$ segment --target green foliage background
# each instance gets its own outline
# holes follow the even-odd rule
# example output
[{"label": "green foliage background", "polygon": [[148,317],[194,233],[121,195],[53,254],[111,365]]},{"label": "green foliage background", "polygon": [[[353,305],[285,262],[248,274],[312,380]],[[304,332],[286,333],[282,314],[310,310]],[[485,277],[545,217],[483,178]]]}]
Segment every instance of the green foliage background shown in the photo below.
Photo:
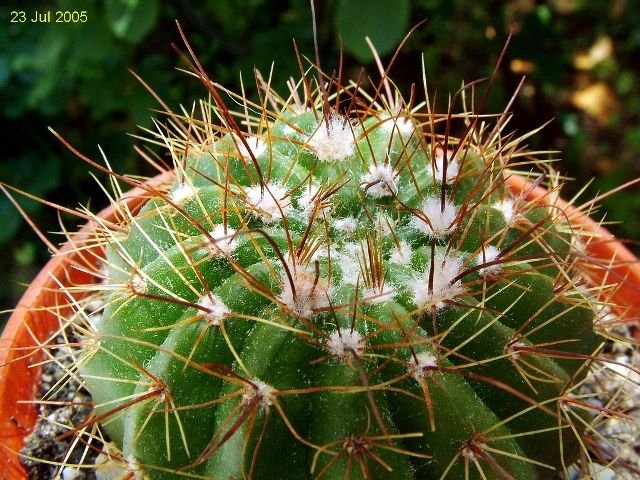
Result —
[{"label": "green foliage background", "polygon": [[[287,77],[299,75],[292,42],[294,38],[302,54],[313,57],[313,38],[308,0],[160,0],[44,0],[40,1],[5,1],[0,8],[0,119],[2,142],[0,181],[70,207],[89,203],[95,210],[107,203],[82,163],[56,141],[46,127],[51,126],[86,155],[100,161],[99,144],[116,170],[142,174],[153,174],[133,152],[137,126],[151,127],[152,109],[159,105],[127,70],[134,70],[173,108],[188,105],[205,93],[197,82],[175,68],[185,66],[171,44],[184,51],[174,20],[178,19],[212,79],[238,90],[241,71],[246,89],[250,90],[254,66],[266,74],[274,61],[274,85],[282,90]],[[458,89],[462,83],[490,75],[510,31],[515,32],[485,111],[502,112],[525,71],[525,88],[512,107],[516,115],[510,127],[521,133],[554,119],[533,141],[530,147],[562,150],[559,170],[583,183],[595,178],[587,195],[605,191],[640,175],[640,6],[639,0],[590,1],[586,0],[512,1],[418,0],[316,0],[322,68],[330,71],[337,68],[341,42],[344,50],[344,77],[357,78],[362,64],[378,79],[363,37],[369,35],[387,62],[407,31],[423,19],[427,21],[412,35],[398,57],[391,75],[409,92],[411,83],[421,84],[420,57],[424,55],[428,81],[441,111],[446,109],[448,94]],[[0,309],[11,308],[48,254],[7,199],[0,197]],[[640,227],[640,188],[635,187],[602,203],[608,218],[625,222],[611,228],[622,238],[638,240]],[[29,20],[36,11],[87,11],[86,23],[12,23],[12,11],[23,10]],[[59,231],[57,214],[35,202],[23,200],[25,210],[44,231]],[[575,58],[605,37],[613,49],[587,68],[577,66]],[[597,84],[606,95],[586,98],[587,106],[576,107],[575,94]],[[604,115],[593,114],[592,109],[604,108]]]}]

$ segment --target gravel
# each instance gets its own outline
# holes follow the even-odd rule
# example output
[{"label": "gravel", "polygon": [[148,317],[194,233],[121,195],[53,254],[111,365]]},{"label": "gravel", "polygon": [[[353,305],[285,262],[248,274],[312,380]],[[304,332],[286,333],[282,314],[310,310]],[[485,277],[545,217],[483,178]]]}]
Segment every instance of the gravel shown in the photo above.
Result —
[{"label": "gravel", "polygon": [[46,363],[43,367],[38,398],[44,399],[38,403],[39,416],[33,431],[25,439],[25,445],[21,451],[23,463],[31,480],[46,480],[57,478],[64,480],[96,479],[92,468],[75,467],[81,464],[94,464],[103,444],[95,438],[88,446],[87,436],[78,437],[71,435],[60,438],[75,426],[82,425],[92,414],[91,396],[76,379],[68,374],[72,370],[74,358],[73,349],[67,345],[77,341],[69,330],[65,335],[59,335],[56,339],[57,348],[52,349],[54,360]]}]

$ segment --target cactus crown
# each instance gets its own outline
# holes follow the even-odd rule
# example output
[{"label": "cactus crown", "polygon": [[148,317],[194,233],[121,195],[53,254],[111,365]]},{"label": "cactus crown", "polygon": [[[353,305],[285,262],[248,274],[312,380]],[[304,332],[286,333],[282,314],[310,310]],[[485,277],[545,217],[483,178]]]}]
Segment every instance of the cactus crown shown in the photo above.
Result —
[{"label": "cactus crown", "polygon": [[[201,116],[170,114],[166,125],[153,133],[153,141],[165,147],[174,162],[174,182],[164,188],[146,187],[151,198],[136,216],[122,208],[124,220],[117,228],[104,224],[98,239],[107,248],[99,293],[105,302],[101,318],[75,324],[85,340],[78,370],[92,393],[102,427],[119,448],[130,472],[152,478],[388,478],[392,479],[471,478],[548,478],[588,464],[591,411],[574,394],[603,340],[595,331],[599,301],[585,286],[585,270],[593,268],[563,210],[527,201],[511,192],[504,181],[513,170],[549,169],[544,154],[525,151],[526,138],[503,133],[509,115],[483,116],[474,110],[472,88],[464,88],[452,99],[450,113],[435,114],[424,86],[425,102],[419,103],[417,89],[405,100],[386,76],[369,93],[358,84],[346,85],[311,68],[282,98],[258,75],[259,101],[254,103],[215,84],[199,69],[195,70],[212,95],[200,104]],[[226,104],[240,105],[235,113]]]}]

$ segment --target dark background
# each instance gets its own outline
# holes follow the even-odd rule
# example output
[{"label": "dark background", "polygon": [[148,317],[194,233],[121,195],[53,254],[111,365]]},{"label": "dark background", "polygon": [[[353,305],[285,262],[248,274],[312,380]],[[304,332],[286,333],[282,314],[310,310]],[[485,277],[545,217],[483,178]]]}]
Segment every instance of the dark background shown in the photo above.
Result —
[{"label": "dark background", "polygon": [[[141,174],[153,173],[132,150],[139,141],[126,133],[142,134],[139,127],[149,128],[157,103],[127,70],[135,70],[174,110],[207,94],[197,81],[176,69],[185,65],[171,43],[184,50],[174,20],[179,20],[211,78],[237,91],[241,71],[246,89],[251,90],[254,66],[267,74],[274,61],[274,88],[281,90],[288,76],[299,76],[292,39],[304,55],[314,58],[310,8],[307,0],[176,0],[92,0],[4,2],[0,9],[0,181],[69,207],[90,204],[95,211],[107,203],[84,164],[61,145],[46,128],[51,126],[89,157],[100,161],[99,144],[116,171]],[[467,82],[489,75],[511,30],[514,35],[484,112],[502,112],[523,74],[528,78],[513,107],[515,117],[509,127],[521,134],[553,119],[552,123],[530,141],[530,148],[560,150],[558,169],[582,185],[594,178],[584,198],[603,192],[640,175],[640,2],[636,0],[473,1],[459,0],[316,0],[322,67],[330,71],[337,67],[342,38],[345,77],[357,78],[360,66],[377,75],[363,37],[369,34],[387,62],[407,30],[426,19],[404,47],[391,74],[400,86],[421,85],[420,56],[424,55],[430,92],[436,94],[440,111],[445,110],[448,94]],[[12,307],[46,258],[48,252],[5,197],[0,195],[0,310]],[[634,187],[603,202],[602,213],[622,223],[610,227],[635,249],[640,225],[640,188]],[[57,213],[35,202],[25,200],[20,202],[43,232],[59,231]],[[31,23],[34,12],[58,11],[86,11],[86,23]],[[19,10],[25,11],[27,22],[10,22]]]}]

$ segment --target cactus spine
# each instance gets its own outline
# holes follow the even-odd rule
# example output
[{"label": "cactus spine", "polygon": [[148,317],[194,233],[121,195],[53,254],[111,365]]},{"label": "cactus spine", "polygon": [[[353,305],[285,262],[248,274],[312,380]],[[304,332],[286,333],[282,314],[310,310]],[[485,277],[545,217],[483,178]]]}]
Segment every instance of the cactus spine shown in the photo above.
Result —
[{"label": "cactus spine", "polygon": [[[530,203],[510,193],[504,180],[510,166],[526,170],[543,161],[524,150],[525,139],[503,134],[505,116],[481,117],[466,109],[462,114],[435,114],[427,103],[406,102],[385,78],[373,93],[332,81],[320,87],[306,76],[283,99],[259,78],[261,104],[223,91],[202,76],[214,100],[202,103],[203,118],[172,115],[170,126],[156,133],[156,141],[165,145],[175,164],[175,181],[169,188],[153,190],[145,207],[117,230],[103,229],[107,251],[104,287],[105,309],[100,322],[83,326],[85,350],[78,369],[93,395],[98,416],[133,471],[151,478],[372,478],[377,479],[550,478],[586,454],[581,438],[591,414],[577,406],[571,391],[579,384],[602,340],[594,330],[596,302],[584,288],[580,264],[589,261],[576,246],[576,237],[562,211]],[[240,113],[232,113],[221,100],[223,92],[241,104]]]}]

